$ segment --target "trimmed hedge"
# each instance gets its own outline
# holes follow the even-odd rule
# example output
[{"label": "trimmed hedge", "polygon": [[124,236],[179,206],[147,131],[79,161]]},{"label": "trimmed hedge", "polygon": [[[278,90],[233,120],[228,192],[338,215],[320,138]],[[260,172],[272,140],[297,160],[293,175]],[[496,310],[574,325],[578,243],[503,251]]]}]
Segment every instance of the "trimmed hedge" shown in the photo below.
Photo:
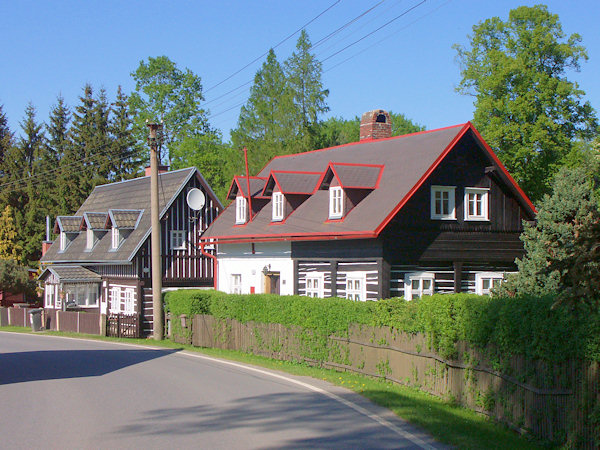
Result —
[{"label": "trimmed hedge", "polygon": [[478,348],[493,348],[498,356],[522,355],[531,358],[554,362],[575,358],[600,361],[600,313],[578,316],[565,308],[550,309],[555,300],[551,297],[492,298],[467,294],[436,295],[411,301],[395,298],[372,302],[359,302],[338,298],[319,299],[300,296],[281,296],[266,294],[240,295],[227,294],[212,290],[182,290],[165,293],[165,301],[168,311],[175,315],[209,314],[221,319],[229,318],[244,322],[278,323],[289,326],[299,326],[316,332],[320,335],[345,335],[351,323],[379,326],[388,326],[402,332],[427,334],[430,349],[447,358],[457,357],[457,341],[465,341]]}]

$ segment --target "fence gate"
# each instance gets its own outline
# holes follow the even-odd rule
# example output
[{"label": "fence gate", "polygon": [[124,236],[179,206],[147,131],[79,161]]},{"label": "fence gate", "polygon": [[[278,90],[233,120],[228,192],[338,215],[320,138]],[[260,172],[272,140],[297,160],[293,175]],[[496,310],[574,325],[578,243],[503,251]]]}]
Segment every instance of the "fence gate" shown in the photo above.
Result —
[{"label": "fence gate", "polygon": [[140,338],[140,322],[139,315],[109,314],[107,317],[107,336],[111,337]]}]

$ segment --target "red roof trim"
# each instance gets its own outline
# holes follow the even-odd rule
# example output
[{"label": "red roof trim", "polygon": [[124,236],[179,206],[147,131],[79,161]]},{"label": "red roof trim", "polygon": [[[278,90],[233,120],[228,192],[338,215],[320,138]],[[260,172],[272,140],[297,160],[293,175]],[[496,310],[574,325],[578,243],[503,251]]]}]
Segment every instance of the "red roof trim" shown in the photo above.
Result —
[{"label": "red roof trim", "polygon": [[[451,141],[426,172],[422,176],[418,181],[396,206],[386,217],[382,223],[375,229],[375,233],[378,235],[389,223],[398,212],[408,201],[423,184],[425,181],[438,166],[441,162],[454,147],[455,145],[465,134],[472,126],[470,122],[465,123],[467,124],[462,124],[462,128],[458,134]],[[451,126],[446,128],[452,128]]]},{"label": "red roof trim", "polygon": [[528,197],[520,187],[509,173],[505,167],[501,162],[495,153],[472,124],[469,122],[470,129],[472,130],[476,137],[483,145],[494,161],[497,164],[513,186],[522,197],[526,204],[531,208],[534,213],[537,213],[536,209]]},{"label": "red roof trim", "polygon": [[237,240],[239,238],[262,238],[269,239],[272,237],[290,237],[288,238],[297,237],[324,236],[333,236],[358,235],[368,237],[374,237],[375,233],[371,230],[365,230],[367,231],[354,232],[354,231],[334,233],[329,232],[309,233],[304,233],[300,234],[296,233],[286,233],[273,236],[274,235],[268,234],[255,234],[241,235],[219,236],[213,236],[204,238],[201,236],[200,241],[205,240],[212,239],[217,241],[225,239],[233,239]]},{"label": "red roof trim", "polygon": [[[323,240],[328,237],[332,239],[361,239],[376,238],[378,235],[371,231],[366,231],[362,232],[350,232],[343,234],[321,233],[313,233],[304,235],[292,234],[270,235],[249,235],[238,238],[234,236],[205,238],[214,240],[210,243],[217,244],[244,243],[266,241],[264,242],[287,241],[304,241]],[[204,238],[200,238],[201,242]]]},{"label": "red roof trim", "polygon": [[[379,164],[372,164],[350,163],[336,163],[330,161],[325,172],[319,181],[318,188],[320,188],[325,177],[330,168],[335,177],[338,181],[340,187],[344,189],[377,189],[379,185],[385,165]],[[360,167],[379,168],[380,170],[375,186],[355,186],[343,185],[338,173],[335,168],[335,166],[347,166]]]}]

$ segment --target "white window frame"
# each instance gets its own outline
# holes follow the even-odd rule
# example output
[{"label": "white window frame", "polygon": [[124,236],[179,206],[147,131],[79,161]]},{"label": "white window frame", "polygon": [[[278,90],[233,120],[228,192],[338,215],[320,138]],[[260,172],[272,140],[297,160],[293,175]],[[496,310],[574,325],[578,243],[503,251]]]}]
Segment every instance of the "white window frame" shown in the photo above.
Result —
[{"label": "white window frame", "polygon": [[[435,274],[428,272],[413,272],[405,274],[404,289],[404,296],[405,300],[411,300],[415,298],[419,298],[425,295],[433,295],[435,292]],[[415,293],[412,286],[415,281],[419,283]],[[428,281],[429,283],[428,289],[423,281]]]},{"label": "white window frame", "polygon": [[313,297],[324,298],[324,273],[312,273],[305,276],[305,295],[309,297]]},{"label": "white window frame", "polygon": [[247,220],[247,199],[243,196],[240,195],[236,197],[236,224],[245,224]]},{"label": "white window frame", "polygon": [[109,289],[109,313],[120,313],[121,295],[121,287],[114,286]]},{"label": "white window frame", "polygon": [[272,221],[282,221],[284,216],[284,195],[280,192],[273,192],[272,197]]},{"label": "white window frame", "polygon": [[[476,281],[476,295],[491,295],[491,290],[499,284],[501,284],[504,280],[505,272],[479,272],[475,274]],[[489,280],[489,287],[484,287],[485,280]],[[500,281],[498,283],[494,283],[495,279]]]},{"label": "white window frame", "polygon": [[238,273],[239,274],[232,274],[230,275],[231,283],[231,293],[234,294],[241,294],[242,292],[242,275]]},{"label": "white window frame", "polygon": [[367,277],[365,272],[354,272],[346,274],[346,282],[345,286],[346,290],[346,298],[351,300],[362,301],[367,301],[366,285]]},{"label": "white window frame", "polygon": [[172,250],[186,250],[186,242],[187,238],[186,234],[187,234],[185,230],[171,230],[170,235],[170,245]]},{"label": "white window frame", "polygon": [[57,295],[56,288],[57,285],[51,284],[46,284],[45,287],[45,299],[44,306],[47,308],[54,308],[55,306],[55,300]]},{"label": "white window frame", "polygon": [[[464,203],[464,217],[465,221],[489,221],[489,188],[480,188],[468,187],[465,188]],[[481,212],[480,214],[475,213],[470,215],[471,195],[480,196],[480,200]]]},{"label": "white window frame", "polygon": [[[84,283],[82,284],[73,284],[65,285],[65,300],[66,304],[73,303],[78,307],[84,308],[89,307],[98,307],[99,301],[99,285],[94,283]],[[95,294],[93,304],[92,301],[92,294]]]},{"label": "white window frame", "polygon": [[[431,187],[431,219],[436,220],[456,220],[455,196],[456,186],[441,186],[435,185]],[[444,214],[443,207],[443,194],[448,193],[448,212]],[[440,196],[441,205],[440,212],[436,212],[437,198],[438,193]]]},{"label": "white window frame", "polygon": [[343,217],[344,207],[344,199],[343,190],[341,186],[333,186],[329,188],[329,219],[339,219]]},{"label": "white window frame", "polygon": [[60,235],[59,239],[60,245],[60,251],[64,251],[66,249],[67,245],[67,239],[66,232],[62,231],[60,231]]},{"label": "white window frame", "polygon": [[133,288],[127,288],[123,290],[123,295],[122,299],[123,303],[123,308],[122,308],[124,313],[129,315],[134,314],[134,292]]},{"label": "white window frame", "polygon": [[86,231],[86,250],[90,250],[93,249],[95,242],[94,235],[94,231],[90,228],[89,227]]},{"label": "white window frame", "polygon": [[121,243],[121,234],[118,228],[117,228],[113,226],[111,229],[111,247],[113,250],[118,248]]}]

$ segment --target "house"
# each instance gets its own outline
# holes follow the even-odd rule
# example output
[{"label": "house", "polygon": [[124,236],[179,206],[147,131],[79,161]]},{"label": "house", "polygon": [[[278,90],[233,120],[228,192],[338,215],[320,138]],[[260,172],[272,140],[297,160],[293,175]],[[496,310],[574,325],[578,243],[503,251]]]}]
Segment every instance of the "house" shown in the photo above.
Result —
[{"label": "house", "polygon": [[231,293],[272,293],[325,297],[336,296],[359,300],[373,300],[395,296],[411,299],[425,294],[463,292],[485,294],[509,272],[516,270],[515,258],[523,255],[523,245],[519,239],[523,221],[534,220],[536,209],[471,123],[395,137],[391,137],[390,115],[381,109],[362,115],[359,142],[297,154],[275,157],[254,177],[235,177],[227,196],[232,202],[203,235],[202,242],[217,244],[217,289]]},{"label": "house", "polygon": [[[74,216],[57,216],[54,231],[59,237],[45,252],[41,260],[43,271],[39,278],[44,288],[44,308],[61,310],[72,308],[105,314],[113,313],[140,314],[143,334],[147,335],[152,333],[152,310],[150,177],[147,169],[146,177],[97,186]],[[161,233],[163,285],[164,289],[184,287],[208,287],[214,285],[214,268],[212,256],[208,250],[203,253],[197,245],[199,237],[222,209],[222,205],[196,167],[172,171],[162,171],[159,175],[159,216],[161,223]]]}]

